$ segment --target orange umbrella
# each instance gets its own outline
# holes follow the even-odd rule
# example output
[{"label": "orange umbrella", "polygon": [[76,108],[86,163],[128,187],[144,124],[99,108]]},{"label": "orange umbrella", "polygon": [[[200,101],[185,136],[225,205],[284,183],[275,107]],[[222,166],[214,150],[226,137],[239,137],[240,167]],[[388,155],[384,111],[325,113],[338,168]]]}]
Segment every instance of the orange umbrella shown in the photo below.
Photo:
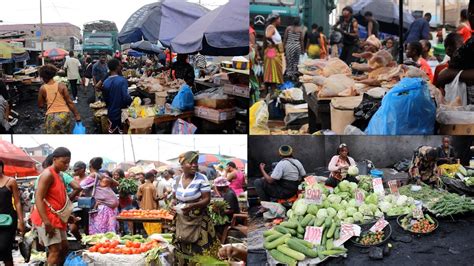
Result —
[{"label": "orange umbrella", "polygon": [[65,50],[60,48],[52,48],[54,49],[49,49],[44,51],[43,54],[44,57],[47,57],[53,60],[60,60],[65,58],[65,56],[69,54],[68,51]]}]

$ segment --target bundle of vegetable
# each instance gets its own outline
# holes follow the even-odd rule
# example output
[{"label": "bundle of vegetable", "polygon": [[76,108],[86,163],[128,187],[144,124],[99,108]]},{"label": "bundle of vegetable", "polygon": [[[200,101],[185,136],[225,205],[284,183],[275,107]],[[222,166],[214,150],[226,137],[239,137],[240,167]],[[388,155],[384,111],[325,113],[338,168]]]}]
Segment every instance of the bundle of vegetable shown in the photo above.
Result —
[{"label": "bundle of vegetable", "polygon": [[419,234],[426,234],[431,232],[435,230],[436,228],[436,224],[434,220],[427,214],[425,214],[423,218],[419,218],[417,219],[413,218],[412,214],[409,214],[405,216],[400,220],[400,226],[404,229],[411,232]]},{"label": "bundle of vegetable", "polygon": [[388,194],[390,195],[385,196],[383,200],[378,203],[378,207],[380,208],[382,212],[386,213],[389,216],[397,216],[410,213],[416,206],[414,204],[414,199],[410,197],[408,197],[404,195],[396,196],[392,194]]},{"label": "bundle of vegetable", "polygon": [[379,231],[375,232],[368,231],[368,232],[363,233],[360,237],[356,238],[356,241],[361,244],[367,246],[377,245],[383,241],[384,237],[385,236],[383,231]]},{"label": "bundle of vegetable", "polygon": [[451,193],[447,193],[449,194],[444,195],[436,201],[428,204],[428,209],[432,212],[438,216],[444,217],[446,216],[466,213],[469,212],[474,211],[474,203],[473,199],[465,196],[461,196],[457,194]]},{"label": "bundle of vegetable", "polygon": [[121,180],[120,178],[118,190],[120,195],[133,195],[137,193],[138,187],[138,186],[135,180],[126,178],[122,178]]},{"label": "bundle of vegetable", "polygon": [[82,244],[86,245],[89,244],[93,244],[106,241],[109,240],[109,241],[116,240],[120,240],[120,236],[119,236],[112,232],[107,232],[109,233],[101,234],[88,235],[82,234],[81,236],[81,240]]},{"label": "bundle of vegetable", "polygon": [[229,204],[225,201],[221,200],[213,200],[208,206],[208,211],[209,209],[210,216],[213,221],[215,225],[221,225],[225,224],[229,222],[229,218],[225,213],[225,211],[229,208]]},{"label": "bundle of vegetable", "polygon": [[430,186],[423,183],[421,185],[421,190],[417,191],[412,191],[411,189],[411,185],[401,186],[398,190],[401,195],[405,195],[414,198],[412,199],[423,201],[425,204],[435,200],[441,197],[446,194],[448,194],[448,192],[440,190],[436,190],[431,187]]}]

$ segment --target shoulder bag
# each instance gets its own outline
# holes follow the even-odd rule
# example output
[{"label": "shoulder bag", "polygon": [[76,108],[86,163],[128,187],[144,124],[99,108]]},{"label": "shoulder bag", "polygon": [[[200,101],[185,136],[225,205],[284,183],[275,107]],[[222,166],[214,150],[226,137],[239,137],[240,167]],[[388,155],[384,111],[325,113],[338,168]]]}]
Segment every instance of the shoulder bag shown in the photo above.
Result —
[{"label": "shoulder bag", "polygon": [[[176,214],[176,237],[177,241],[185,243],[196,243],[200,239],[201,235],[202,228],[202,224],[204,213],[201,211],[197,212],[191,211],[187,214],[179,213]],[[178,188],[179,183],[181,179],[181,177],[176,180],[176,187]]]},{"label": "shoulder bag", "polygon": [[62,222],[67,223],[67,222],[73,211],[73,204],[70,200],[66,192],[66,202],[64,206],[59,210],[55,210],[51,205],[45,198],[44,200],[45,204],[50,208],[50,210],[60,218]]},{"label": "shoulder bag", "polygon": [[97,184],[98,175],[96,172],[95,176],[92,194],[90,197],[79,197],[77,203],[78,201],[78,207],[84,209],[93,209],[95,205],[95,201],[96,202],[94,197],[95,195],[96,186]]}]

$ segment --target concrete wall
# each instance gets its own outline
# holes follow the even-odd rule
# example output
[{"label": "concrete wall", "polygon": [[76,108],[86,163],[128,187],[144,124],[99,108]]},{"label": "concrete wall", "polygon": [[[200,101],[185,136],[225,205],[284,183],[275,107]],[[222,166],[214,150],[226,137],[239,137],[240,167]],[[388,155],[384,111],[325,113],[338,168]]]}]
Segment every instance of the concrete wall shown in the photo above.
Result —
[{"label": "concrete wall", "polygon": [[[406,159],[411,159],[414,150],[421,145],[440,146],[441,142],[442,136],[335,136],[249,136],[249,163],[248,165],[249,177],[261,176],[258,166],[261,162],[268,164],[279,161],[278,150],[279,146],[287,144],[293,147],[294,151],[294,157],[300,160],[308,172],[313,172],[315,168],[327,166],[331,157],[336,154],[336,150],[340,143],[345,143],[349,146],[350,154],[356,161],[367,159],[372,161],[377,168],[389,167],[401,160]],[[464,164],[468,164],[470,157],[469,147],[474,144],[474,137],[462,136],[458,137],[452,136],[452,144],[457,151]]]}]

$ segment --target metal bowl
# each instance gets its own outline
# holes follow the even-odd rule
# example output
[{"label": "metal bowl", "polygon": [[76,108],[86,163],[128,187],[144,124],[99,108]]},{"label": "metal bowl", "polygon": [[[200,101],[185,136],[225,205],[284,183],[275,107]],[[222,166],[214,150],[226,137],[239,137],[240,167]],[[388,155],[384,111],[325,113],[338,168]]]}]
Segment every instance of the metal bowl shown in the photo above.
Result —
[{"label": "metal bowl", "polygon": [[[389,224],[383,229],[384,235],[384,237],[382,241],[376,244],[372,245],[364,245],[356,241],[357,238],[359,238],[355,236],[350,239],[350,242],[354,245],[358,247],[368,248],[371,247],[375,246],[379,246],[386,243],[390,238],[392,233],[392,229],[390,224]],[[370,230],[369,229],[376,223],[370,223],[362,225],[361,226],[361,235],[362,235]]]},{"label": "metal bowl", "polygon": [[430,216],[432,220],[433,220],[435,224],[435,228],[431,231],[427,233],[414,232],[408,229],[405,229],[401,224],[401,220],[407,215],[405,214],[406,215],[401,215],[397,218],[397,222],[400,227],[405,231],[409,232],[416,235],[427,235],[432,233],[438,228],[439,224],[439,222],[434,217]]}]

